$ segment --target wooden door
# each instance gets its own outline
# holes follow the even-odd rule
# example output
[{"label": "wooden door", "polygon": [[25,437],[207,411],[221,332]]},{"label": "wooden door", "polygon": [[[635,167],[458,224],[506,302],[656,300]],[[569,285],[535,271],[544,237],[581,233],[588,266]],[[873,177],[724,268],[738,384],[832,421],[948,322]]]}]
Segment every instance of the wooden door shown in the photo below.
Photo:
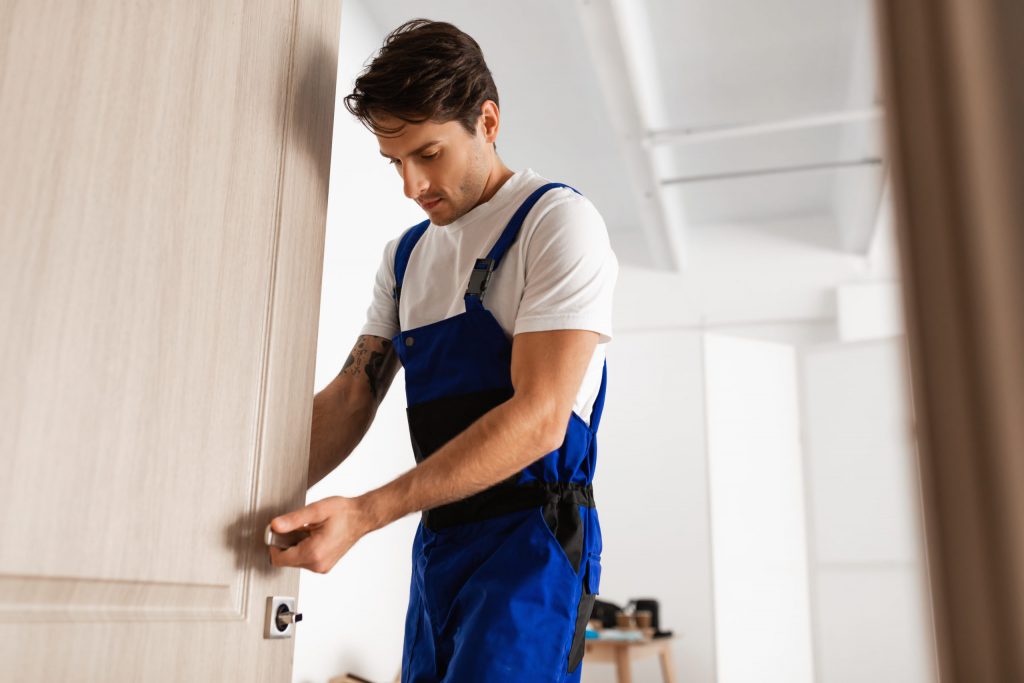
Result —
[{"label": "wooden door", "polygon": [[0,563],[0,680],[30,681],[288,681],[295,639],[264,639],[266,597],[297,596],[298,572],[271,568],[260,533],[272,517],[304,503],[340,14],[339,0],[279,2],[1,0],[0,10]]}]

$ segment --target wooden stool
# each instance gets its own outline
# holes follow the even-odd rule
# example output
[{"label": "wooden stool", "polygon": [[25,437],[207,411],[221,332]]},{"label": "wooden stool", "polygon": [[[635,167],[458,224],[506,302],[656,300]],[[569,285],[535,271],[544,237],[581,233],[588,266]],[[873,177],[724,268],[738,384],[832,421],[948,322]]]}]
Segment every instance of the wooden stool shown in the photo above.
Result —
[{"label": "wooden stool", "polygon": [[599,638],[586,640],[584,660],[584,665],[597,662],[615,663],[618,683],[632,683],[631,662],[635,659],[655,655],[659,657],[664,683],[677,683],[671,651],[671,645],[674,637],[668,637],[633,641]]}]

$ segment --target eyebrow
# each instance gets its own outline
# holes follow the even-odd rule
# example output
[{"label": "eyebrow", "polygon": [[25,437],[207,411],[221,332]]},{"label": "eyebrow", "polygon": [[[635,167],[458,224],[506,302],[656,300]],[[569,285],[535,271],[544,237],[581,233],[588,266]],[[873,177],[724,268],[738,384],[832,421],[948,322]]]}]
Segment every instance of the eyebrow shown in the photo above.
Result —
[{"label": "eyebrow", "polygon": [[[422,145],[416,149],[411,152],[410,151],[410,155],[414,155],[419,153],[430,146],[438,144],[442,142],[441,140],[433,140]],[[391,159],[392,157],[380,151],[381,156]]]}]

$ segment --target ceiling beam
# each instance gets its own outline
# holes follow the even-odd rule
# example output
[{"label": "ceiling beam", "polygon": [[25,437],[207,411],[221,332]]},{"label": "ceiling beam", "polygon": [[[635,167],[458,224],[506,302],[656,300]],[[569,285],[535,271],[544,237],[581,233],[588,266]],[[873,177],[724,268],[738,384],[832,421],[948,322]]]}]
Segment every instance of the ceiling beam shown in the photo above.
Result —
[{"label": "ceiling beam", "polygon": [[670,220],[651,150],[644,144],[645,132],[649,128],[643,107],[661,101],[651,45],[653,39],[646,24],[641,3],[619,3],[614,0],[576,0],[575,5],[613,128],[614,138],[619,145],[638,210],[637,217],[648,245],[650,257],[657,268],[679,272],[685,267],[684,229],[680,219]]},{"label": "ceiling beam", "polygon": [[[881,200],[884,169],[880,168],[872,171],[835,178],[832,194],[832,205],[841,249],[848,253],[865,255],[869,248],[877,220],[878,207]],[[847,90],[844,105],[851,108],[865,102],[879,103],[879,84],[875,34],[872,10],[873,2],[847,4],[842,20],[853,34],[854,41],[847,81]],[[844,158],[860,155],[882,154],[882,120],[869,126],[847,127],[840,131],[837,156]]]}]

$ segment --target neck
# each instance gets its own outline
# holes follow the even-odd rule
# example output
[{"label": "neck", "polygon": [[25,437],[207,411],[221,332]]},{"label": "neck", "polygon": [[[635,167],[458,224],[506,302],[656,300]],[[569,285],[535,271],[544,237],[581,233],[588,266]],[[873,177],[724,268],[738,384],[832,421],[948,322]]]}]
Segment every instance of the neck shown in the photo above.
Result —
[{"label": "neck", "polygon": [[482,194],[479,203],[483,203],[489,201],[498,190],[515,172],[504,165],[500,159],[496,156]]}]

